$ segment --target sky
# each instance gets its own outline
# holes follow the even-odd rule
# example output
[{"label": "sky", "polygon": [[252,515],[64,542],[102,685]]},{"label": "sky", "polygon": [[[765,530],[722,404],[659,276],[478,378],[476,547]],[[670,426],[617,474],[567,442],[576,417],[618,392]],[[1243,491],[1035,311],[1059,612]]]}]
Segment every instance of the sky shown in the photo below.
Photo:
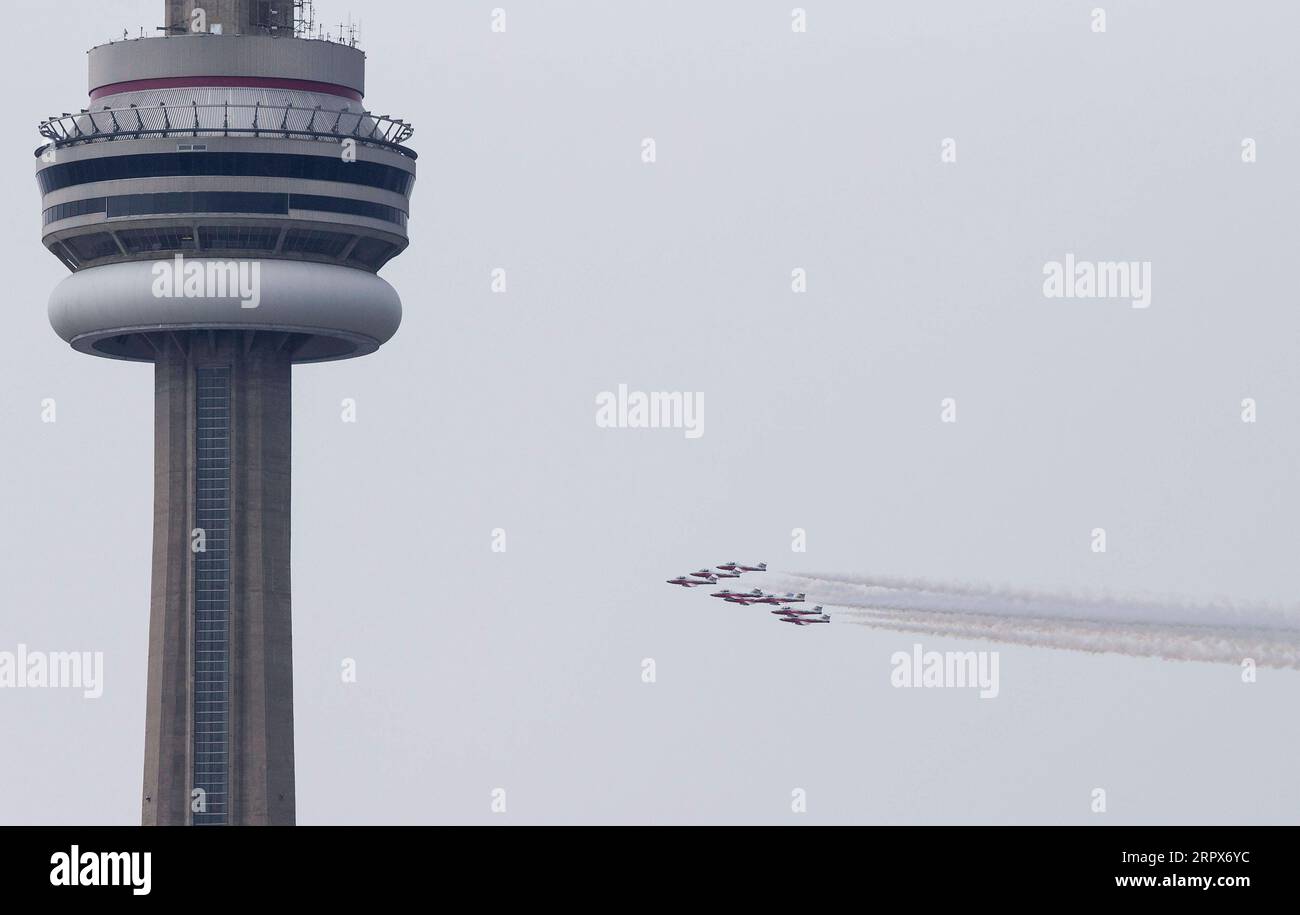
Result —
[{"label": "sky", "polygon": [[[1280,2],[805,2],[807,31],[792,30],[792,1],[552,0],[434,3],[319,1],[320,21],[360,18],[369,108],[412,121],[419,158],[408,250],[381,271],[403,297],[402,329],[372,357],[294,369],[293,595],[297,811],[300,824],[767,823],[1292,823],[1300,802],[1294,710],[1300,670],[1263,668],[1247,683],[1237,665],[1093,654],[836,624],[800,628],[663,583],[673,575],[732,559],[765,560],[774,571],[906,576],[1046,591],[1296,604],[1300,498],[1294,259],[1298,238],[1297,6]],[[86,105],[85,50],[162,20],[158,0],[49,4],[19,0],[6,6],[12,40],[0,66],[18,93],[2,182],[10,347],[0,365],[0,649],[103,651],[105,692],[0,688],[0,823],[138,823],[143,752],[152,492],[152,369],[76,354],[48,328],[46,300],[67,270],[41,247],[33,166],[39,120]],[[891,656],[924,649],[999,651],[1000,692],[894,687]],[[1075,259],[1150,263],[1151,303],[1044,296],[1044,264]],[[619,388],[703,394],[703,433],[598,426],[596,397]],[[357,422],[341,422],[343,399],[356,400]],[[41,422],[44,399],[56,400],[57,422]],[[1256,401],[1257,421],[1242,422],[1242,399]]]}]

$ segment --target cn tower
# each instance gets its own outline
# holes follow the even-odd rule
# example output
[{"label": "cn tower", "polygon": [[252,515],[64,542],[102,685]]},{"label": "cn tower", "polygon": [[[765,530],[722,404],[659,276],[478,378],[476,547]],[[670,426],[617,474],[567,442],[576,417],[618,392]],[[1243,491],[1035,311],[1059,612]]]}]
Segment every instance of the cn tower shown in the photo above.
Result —
[{"label": "cn tower", "polygon": [[113,42],[90,49],[88,106],[40,124],[45,143],[36,152],[44,244],[70,271],[50,295],[49,316],[53,329],[79,353],[153,365],[155,406],[154,511],[142,820],[145,825],[291,825],[296,821],[290,576],[291,366],[368,355],[393,336],[402,318],[399,295],[377,272],[407,246],[407,221],[417,155],[405,145],[413,129],[404,121],[369,113],[363,103],[365,56],[346,36],[313,35],[309,2],[238,0],[164,0],[165,23],[156,35]]}]

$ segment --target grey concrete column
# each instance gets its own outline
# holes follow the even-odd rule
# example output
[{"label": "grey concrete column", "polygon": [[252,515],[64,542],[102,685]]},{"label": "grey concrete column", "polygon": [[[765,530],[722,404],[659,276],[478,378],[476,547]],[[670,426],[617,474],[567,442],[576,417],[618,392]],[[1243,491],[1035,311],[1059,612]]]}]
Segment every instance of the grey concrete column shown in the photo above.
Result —
[{"label": "grey concrete column", "polygon": [[192,589],[190,583],[190,517],[193,488],[191,478],[194,432],[192,378],[185,359],[174,354],[160,357],[155,366],[155,442],[153,550],[147,687],[145,752],[142,821],[143,825],[182,825],[188,822],[190,779],[188,774],[190,754],[189,723],[190,706],[189,661],[191,651]]},{"label": "grey concrete column", "polygon": [[160,350],[155,369],[155,482],[154,537],[142,822],[146,825],[192,824],[191,791],[194,786],[195,654],[195,560],[190,533],[195,529],[197,396],[199,371],[206,367],[229,367],[229,428],[228,721],[225,822],[232,825],[291,825],[295,823],[290,558],[291,363],[282,335],[224,331],[153,337]]}]

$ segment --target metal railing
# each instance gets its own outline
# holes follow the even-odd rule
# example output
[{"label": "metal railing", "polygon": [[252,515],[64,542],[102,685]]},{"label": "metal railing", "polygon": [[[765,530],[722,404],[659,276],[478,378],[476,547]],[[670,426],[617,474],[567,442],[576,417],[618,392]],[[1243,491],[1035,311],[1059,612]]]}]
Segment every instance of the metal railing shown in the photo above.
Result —
[{"label": "metal railing", "polygon": [[333,141],[351,138],[363,144],[385,147],[414,158],[416,154],[402,144],[414,133],[413,125],[401,120],[364,111],[330,110],[320,107],[308,108],[290,105],[236,104],[212,104],[168,105],[161,103],[155,106],[85,110],[48,119],[40,124],[39,132],[57,147],[83,143],[151,137],[244,136]]}]

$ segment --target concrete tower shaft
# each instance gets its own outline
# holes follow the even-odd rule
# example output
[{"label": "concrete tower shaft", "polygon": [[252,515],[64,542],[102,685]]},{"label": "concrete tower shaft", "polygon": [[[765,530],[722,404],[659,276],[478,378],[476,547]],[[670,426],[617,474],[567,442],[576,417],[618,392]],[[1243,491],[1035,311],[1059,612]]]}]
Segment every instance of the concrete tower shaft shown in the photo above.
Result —
[{"label": "concrete tower shaft", "polygon": [[[155,454],[154,537],[142,822],[146,825],[222,824],[285,825],[295,822],[290,560],[291,361],[270,336],[226,331],[166,342],[155,364]],[[195,790],[203,791],[202,811],[192,810]],[[202,552],[195,552],[196,531],[202,531]]]},{"label": "concrete tower shaft", "polygon": [[[280,825],[296,821],[290,576],[291,380],[293,363],[344,359],[373,353],[395,333],[401,320],[401,299],[377,271],[405,248],[416,155],[407,145],[411,125],[364,109],[365,55],[350,45],[293,37],[293,2],[166,0],[166,37],[116,42],[90,50],[89,107],[42,122],[36,174],[42,197],[42,242],[70,271],[49,297],[53,330],[85,354],[154,364],[155,428],[154,528],[142,818],[145,825]],[[188,31],[195,5],[221,34]]]}]

